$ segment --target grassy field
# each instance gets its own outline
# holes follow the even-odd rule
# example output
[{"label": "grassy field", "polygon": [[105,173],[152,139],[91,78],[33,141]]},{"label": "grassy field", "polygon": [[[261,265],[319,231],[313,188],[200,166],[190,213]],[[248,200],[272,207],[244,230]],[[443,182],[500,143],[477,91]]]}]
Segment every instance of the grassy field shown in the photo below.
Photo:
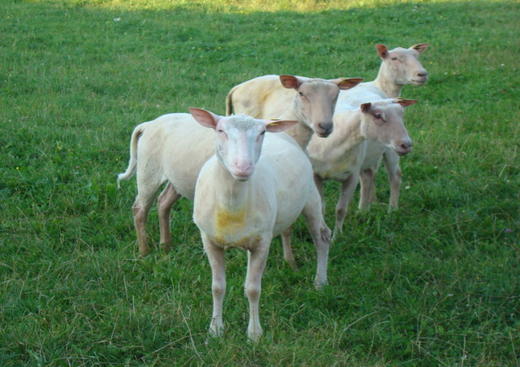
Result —
[{"label": "grassy field", "polygon": [[[490,1],[401,2],[397,1],[299,1],[243,2],[226,0],[200,2],[155,0],[1,0],[0,11],[0,367],[37,366],[167,366],[180,365],[257,366],[520,366],[520,175],[519,2]],[[312,286],[315,263],[314,249],[302,222],[298,222],[294,243],[300,270],[294,273],[283,261],[280,242],[275,239],[264,278],[260,313],[266,336],[256,345],[246,342],[247,302],[242,289],[245,273],[245,252],[227,252],[228,291],[224,306],[225,336],[217,340],[206,337],[211,315],[210,270],[195,226],[191,223],[191,203],[184,200],[172,216],[176,248],[167,256],[157,251],[143,259],[138,258],[130,209],[136,192],[133,180],[116,190],[115,177],[127,167],[129,135],[136,124],[169,112],[183,112],[193,105],[224,113],[224,96],[233,85],[258,75],[288,73],[320,77],[359,76],[373,80],[379,64],[373,45],[408,46],[422,41],[432,44],[421,60],[432,76],[425,88],[406,87],[402,96],[421,101],[407,110],[407,124],[415,145],[414,152],[402,160],[404,178],[400,211],[386,214],[388,187],[384,173],[378,176],[379,203],[364,215],[354,211],[347,219],[345,232],[331,248],[328,286],[318,293]],[[337,184],[327,184],[327,221],[332,226]],[[158,218],[153,210],[149,223],[151,239],[158,241]]]}]

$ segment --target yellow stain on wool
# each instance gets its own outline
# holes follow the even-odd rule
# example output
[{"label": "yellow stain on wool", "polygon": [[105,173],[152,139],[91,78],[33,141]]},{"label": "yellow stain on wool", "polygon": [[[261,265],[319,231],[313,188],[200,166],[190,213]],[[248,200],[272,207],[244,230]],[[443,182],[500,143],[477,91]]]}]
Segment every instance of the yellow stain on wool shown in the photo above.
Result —
[{"label": "yellow stain on wool", "polygon": [[245,225],[246,213],[246,209],[244,208],[237,211],[231,211],[223,209],[217,209],[215,216],[215,222],[216,230],[220,237],[224,237],[229,234],[232,234],[243,227]]},{"label": "yellow stain on wool", "polygon": [[215,238],[216,242],[225,247],[232,247],[249,248],[254,243],[260,241],[260,236],[251,236],[241,237],[242,231],[246,224],[247,212],[247,208],[243,208],[236,211],[231,211],[224,209],[218,209],[215,213],[215,226],[216,234]]}]

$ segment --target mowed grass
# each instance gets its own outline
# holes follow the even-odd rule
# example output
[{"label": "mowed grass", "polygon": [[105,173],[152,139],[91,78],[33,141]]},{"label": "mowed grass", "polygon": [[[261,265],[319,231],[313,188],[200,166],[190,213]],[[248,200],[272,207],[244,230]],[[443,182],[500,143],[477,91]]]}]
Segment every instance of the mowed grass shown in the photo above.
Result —
[{"label": "mowed grass", "polygon": [[[283,1],[242,3],[233,1],[197,2],[156,0],[110,1],[33,1],[7,0],[0,2],[0,247],[0,366],[168,366],[179,365],[262,366],[294,365],[317,366],[520,366],[520,182],[519,4],[515,2],[303,2]],[[299,271],[294,272],[284,263],[278,238],[273,243],[263,283],[261,318],[266,334],[257,346],[246,341],[247,301],[243,294],[246,255],[237,249],[226,254],[228,285],[224,313],[226,332],[220,340],[206,337],[211,315],[210,271],[196,227],[191,220],[191,203],[183,199],[171,218],[176,248],[166,255],[157,250],[145,259],[138,258],[130,209],[136,192],[134,180],[117,190],[114,175],[127,167],[129,135],[136,124],[170,112],[183,112],[193,105],[224,114],[224,98],[231,86],[258,75],[287,73],[318,77],[360,76],[372,81],[380,64],[373,44],[407,47],[420,41],[432,44],[421,60],[432,76],[426,87],[406,87],[402,96],[420,100],[406,111],[407,126],[415,143],[414,152],[401,160],[404,173],[400,211],[387,214],[388,187],[384,171],[378,175],[378,203],[366,214],[351,210],[344,233],[331,248],[328,286],[320,292],[312,288],[316,254],[302,221],[297,224],[294,239]],[[327,185],[327,221],[331,226],[338,185],[332,182]],[[158,243],[158,219],[153,209],[148,223],[151,240]]]}]

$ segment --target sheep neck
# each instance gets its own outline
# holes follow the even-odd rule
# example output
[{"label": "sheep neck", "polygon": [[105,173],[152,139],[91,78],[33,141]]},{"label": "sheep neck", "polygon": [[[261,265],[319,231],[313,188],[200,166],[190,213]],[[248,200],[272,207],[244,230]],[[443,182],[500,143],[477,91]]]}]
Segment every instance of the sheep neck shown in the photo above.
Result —
[{"label": "sheep neck", "polygon": [[375,80],[373,81],[376,86],[389,98],[395,98],[400,96],[401,92],[403,86],[396,83],[394,79],[383,63],[382,63],[377,76]]},{"label": "sheep neck", "polygon": [[313,132],[314,131],[307,126],[302,122],[300,120],[298,124],[297,124],[293,127],[287,130],[286,129],[286,133],[295,139],[299,146],[303,149],[305,149],[309,142],[312,136]]},{"label": "sheep neck", "polygon": [[347,152],[356,148],[366,140],[366,137],[362,128],[362,117],[360,111],[356,111],[355,114],[347,113],[334,120],[339,120],[340,121],[337,125],[338,137],[341,136],[341,139],[334,141],[334,132],[328,139],[333,138],[333,140],[327,141],[329,143],[333,145],[341,146],[343,151]]},{"label": "sheep neck", "polygon": [[331,163],[332,162],[342,162],[364,143],[366,139],[362,126],[362,117],[360,111],[354,111],[350,110],[335,114],[334,120],[335,128],[330,136],[324,139],[313,139],[308,149],[311,156],[315,160]]},{"label": "sheep neck", "polygon": [[297,97],[295,97],[293,101],[292,108],[282,115],[279,119],[286,120],[297,120],[299,124],[296,124],[292,127],[285,131],[288,135],[295,139],[295,140],[302,149],[306,148],[314,132],[306,123],[307,119],[305,115],[302,111]]},{"label": "sheep neck", "polygon": [[218,182],[218,187],[215,191],[215,197],[219,208],[225,209],[231,212],[241,211],[252,199],[251,191],[251,184],[249,180],[245,181],[241,181],[234,179],[219,158],[215,174],[215,182]]}]

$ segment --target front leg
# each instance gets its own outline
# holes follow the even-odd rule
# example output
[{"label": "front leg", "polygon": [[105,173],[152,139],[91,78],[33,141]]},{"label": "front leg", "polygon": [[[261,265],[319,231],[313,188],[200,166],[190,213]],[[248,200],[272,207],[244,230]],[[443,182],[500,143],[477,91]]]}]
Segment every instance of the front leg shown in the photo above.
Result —
[{"label": "front leg", "polygon": [[336,209],[336,221],[333,236],[333,242],[337,237],[337,235],[342,233],[342,229],[345,217],[346,217],[348,207],[353,195],[359,181],[359,172],[355,172],[350,175],[346,180],[342,182],[340,197],[337,204]]},{"label": "front leg", "polygon": [[383,156],[385,167],[386,167],[390,184],[390,195],[389,210],[398,209],[398,205],[400,192],[401,179],[402,175],[401,170],[399,164],[400,159],[398,155],[395,151],[391,150],[386,150]]},{"label": "front leg", "polygon": [[265,238],[259,241],[258,246],[248,251],[248,263],[246,280],[245,285],[245,292],[249,302],[249,322],[247,332],[248,337],[252,342],[257,342],[263,333],[259,317],[259,300],[261,292],[261,282],[267,259],[271,238]]},{"label": "front leg", "polygon": [[211,267],[212,275],[213,312],[209,330],[210,335],[215,336],[221,336],[223,333],[223,302],[226,289],[225,269],[224,262],[224,249],[214,244],[207,238],[205,234],[201,232],[202,241]]},{"label": "front leg", "polygon": [[365,210],[369,209],[370,204],[375,200],[375,173],[372,168],[368,168],[361,171],[360,175],[361,181],[360,179],[361,186],[360,191],[359,210]]},{"label": "front leg", "polygon": [[315,173],[314,174],[313,176],[315,184],[320,196],[322,204],[322,209],[324,213],[325,211],[325,202],[324,193],[323,189],[324,179]]}]

